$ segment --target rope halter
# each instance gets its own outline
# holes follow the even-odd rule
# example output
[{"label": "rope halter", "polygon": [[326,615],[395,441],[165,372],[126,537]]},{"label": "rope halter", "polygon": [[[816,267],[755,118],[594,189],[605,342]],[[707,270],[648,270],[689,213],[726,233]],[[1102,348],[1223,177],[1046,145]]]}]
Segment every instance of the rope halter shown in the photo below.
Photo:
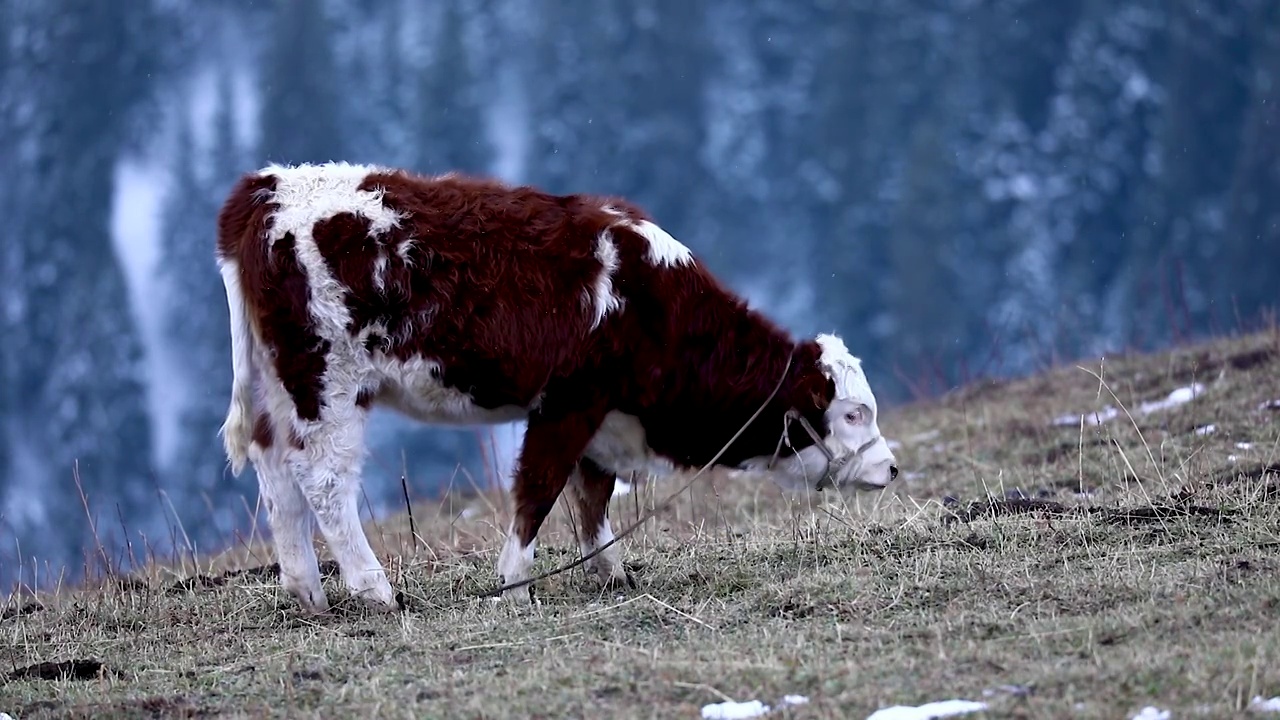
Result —
[{"label": "rope halter", "polygon": [[784,441],[788,447],[793,447],[789,437],[789,426],[792,421],[798,421],[826,458],[825,468],[813,487],[818,492],[836,486],[836,477],[851,461],[859,458],[873,446],[881,437],[878,433],[854,450],[836,456],[812,427],[806,418],[793,408],[787,411],[784,416],[784,426],[774,453],[767,467],[772,470],[778,458]]}]

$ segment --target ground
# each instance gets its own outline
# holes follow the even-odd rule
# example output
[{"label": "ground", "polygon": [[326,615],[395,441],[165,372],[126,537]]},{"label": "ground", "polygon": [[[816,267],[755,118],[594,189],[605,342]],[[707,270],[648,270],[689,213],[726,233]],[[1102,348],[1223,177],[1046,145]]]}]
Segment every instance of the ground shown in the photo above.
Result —
[{"label": "ground", "polygon": [[[520,608],[475,599],[495,586],[493,568],[510,508],[502,494],[455,494],[412,511],[418,538],[411,537],[407,515],[368,525],[410,607],[402,615],[380,615],[346,604],[335,576],[325,581],[336,608],[331,617],[305,618],[277,586],[268,546],[256,538],[219,556],[103,581],[94,587],[0,604],[0,710],[21,719],[49,717],[236,717],[695,718],[709,702],[762,700],[776,718],[865,718],[879,708],[958,698],[990,704],[970,718],[1131,718],[1147,704],[1183,717],[1242,717],[1252,697],[1280,694],[1280,338],[1273,330],[1152,355],[1086,359],[1025,380],[972,384],[939,400],[886,409],[879,423],[887,436],[901,443],[897,487],[853,499],[789,497],[773,487],[704,479],[620,543],[639,588],[603,592],[577,569],[537,583],[537,606]],[[576,558],[571,516],[559,505],[543,534],[536,572]],[[684,483],[652,482],[614,500],[614,527],[624,528]],[[1080,423],[1080,412],[1117,410],[1101,425]],[[810,702],[782,707],[783,695],[804,695]],[[369,482],[400,482],[371,472]]]}]

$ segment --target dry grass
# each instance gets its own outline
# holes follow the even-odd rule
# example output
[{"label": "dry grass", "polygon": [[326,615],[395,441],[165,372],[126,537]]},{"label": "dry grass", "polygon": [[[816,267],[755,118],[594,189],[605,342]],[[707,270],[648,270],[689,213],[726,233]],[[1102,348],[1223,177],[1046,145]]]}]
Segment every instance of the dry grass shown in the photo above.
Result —
[{"label": "dry grass", "polygon": [[[263,543],[204,560],[198,570],[153,567],[143,576],[0,606],[0,709],[21,720],[44,717],[698,717],[701,705],[728,698],[778,703],[784,694],[805,694],[812,702],[775,711],[770,717],[861,718],[880,707],[959,697],[991,702],[985,717],[1130,717],[1147,703],[1174,710],[1175,718],[1240,716],[1251,697],[1280,695],[1280,507],[1280,411],[1259,406],[1280,397],[1280,333],[1272,332],[1162,354],[1092,361],[1025,380],[971,386],[944,399],[885,412],[881,429],[904,444],[898,455],[906,482],[879,496],[788,498],[773,487],[703,482],[621,544],[641,587],[605,595],[578,569],[538,583],[539,607],[519,608],[474,599],[495,586],[493,568],[508,510],[501,496],[475,496],[414,508],[420,538],[410,538],[406,517],[382,520],[369,528],[411,609],[391,617],[340,604],[330,618],[305,619],[279,589]],[[577,557],[570,516],[559,506],[543,534],[536,572]],[[614,527],[626,526],[676,486],[657,482],[614,502]],[[1122,404],[1129,410],[1100,426],[1054,426],[1054,416]],[[1204,393],[1186,404],[1142,416],[1136,408],[1195,381]],[[335,576],[325,580],[332,599],[343,597]]]}]

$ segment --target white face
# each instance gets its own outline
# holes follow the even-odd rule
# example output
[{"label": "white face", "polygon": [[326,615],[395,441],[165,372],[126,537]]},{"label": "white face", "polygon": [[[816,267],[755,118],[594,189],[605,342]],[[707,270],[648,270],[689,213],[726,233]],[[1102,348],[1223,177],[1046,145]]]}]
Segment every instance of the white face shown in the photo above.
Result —
[{"label": "white face", "polygon": [[[887,487],[897,475],[896,459],[878,428],[875,399],[857,358],[852,357],[839,339],[829,335],[821,335],[816,339],[823,348],[822,363],[835,382],[836,390],[835,398],[826,413],[827,426],[830,430],[823,443],[836,459],[858,453],[843,465],[832,480],[837,490],[872,490]],[[792,489],[814,489],[828,468],[827,455],[818,447],[812,445],[797,453],[777,460],[772,471],[766,469],[771,458],[756,458],[743,464],[743,469],[753,473],[764,472],[780,486]],[[805,432],[796,426],[791,432]]]},{"label": "white face", "polygon": [[874,412],[870,406],[856,400],[836,399],[826,415],[832,432],[826,443],[837,459],[843,453],[856,452],[866,446],[859,455],[844,466],[835,479],[838,488],[851,487],[857,489],[878,489],[887,486],[896,476],[895,458],[886,441],[880,434]]}]

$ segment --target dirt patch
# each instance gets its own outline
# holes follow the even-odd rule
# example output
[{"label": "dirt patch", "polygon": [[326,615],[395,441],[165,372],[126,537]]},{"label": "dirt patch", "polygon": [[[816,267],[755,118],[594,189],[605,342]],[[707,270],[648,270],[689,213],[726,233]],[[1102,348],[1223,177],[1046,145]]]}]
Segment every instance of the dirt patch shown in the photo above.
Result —
[{"label": "dirt patch", "polygon": [[1120,447],[1113,437],[1091,437],[1081,442],[1078,436],[1070,440],[1065,440],[1051,447],[1042,453],[1032,453],[1024,459],[1029,463],[1040,462],[1046,464],[1054,464],[1065,458],[1074,458],[1083,450],[1107,446]]},{"label": "dirt patch", "polygon": [[3,621],[36,613],[45,609],[44,605],[38,602],[31,601],[18,606],[6,609],[0,613],[0,621]]},{"label": "dirt patch", "polygon": [[[267,565],[258,566],[226,572],[218,575],[199,575],[181,579],[169,586],[166,590],[169,594],[175,594],[192,591],[203,588],[214,588],[223,586],[232,580],[240,578],[250,578],[268,581],[273,581],[279,577],[280,570],[278,562]],[[340,572],[336,562],[328,560],[319,563],[319,567],[322,578],[336,577]]]},{"label": "dirt patch", "polygon": [[1226,560],[1225,558],[1218,572],[1218,578],[1228,582],[1239,583],[1249,581],[1259,575],[1274,573],[1275,564],[1265,559],[1246,559]]},{"label": "dirt patch", "polygon": [[1211,477],[1211,482],[1217,484],[1227,484],[1234,483],[1242,479],[1248,481],[1260,481],[1265,479],[1269,476],[1276,479],[1280,479],[1280,464],[1272,463],[1270,464],[1259,464],[1230,467],[1217,472]]},{"label": "dirt patch", "polygon": [[963,511],[952,510],[951,514],[943,517],[944,524],[959,522],[971,522],[977,519],[1029,514],[1039,514],[1057,516],[1094,517],[1107,524],[1120,525],[1130,525],[1192,517],[1211,518],[1229,523],[1236,511],[1225,508],[1189,504],[1165,505],[1126,508],[1090,507],[1079,506],[1069,507],[1060,502],[1036,498],[1014,497],[1001,499],[995,498],[970,502]]},{"label": "dirt patch", "polygon": [[1269,348],[1260,348],[1232,355],[1226,358],[1225,364],[1236,370],[1249,370],[1271,362],[1276,356],[1276,350]]},{"label": "dirt patch", "polygon": [[8,675],[11,680],[45,680],[49,681],[70,680],[91,680],[96,679],[109,672],[99,660],[73,660],[58,662],[43,662],[16,669]]},{"label": "dirt patch", "polygon": [[110,703],[84,705],[62,709],[58,716],[67,719],[111,717],[147,718],[197,718],[212,717],[222,713],[209,709],[196,700],[180,696],[152,696],[143,698]]},{"label": "dirt patch", "polygon": [[970,502],[966,509],[944,517],[944,523],[963,522],[970,522],[977,519],[1004,516],[1037,513],[1045,513],[1055,515],[1061,515],[1068,512],[1068,508],[1059,502],[1033,498],[1016,498],[994,499]]},{"label": "dirt patch", "polygon": [[145,591],[150,590],[150,584],[145,580],[141,578],[127,577],[119,577],[115,578],[114,582],[117,588],[124,591]]},{"label": "dirt patch", "polygon": [[1133,525],[1145,523],[1153,523],[1193,517],[1209,518],[1226,523],[1233,522],[1235,511],[1227,508],[1193,505],[1167,505],[1118,509],[1106,509],[1090,508],[1090,510],[1097,510],[1103,522],[1119,525]]}]

